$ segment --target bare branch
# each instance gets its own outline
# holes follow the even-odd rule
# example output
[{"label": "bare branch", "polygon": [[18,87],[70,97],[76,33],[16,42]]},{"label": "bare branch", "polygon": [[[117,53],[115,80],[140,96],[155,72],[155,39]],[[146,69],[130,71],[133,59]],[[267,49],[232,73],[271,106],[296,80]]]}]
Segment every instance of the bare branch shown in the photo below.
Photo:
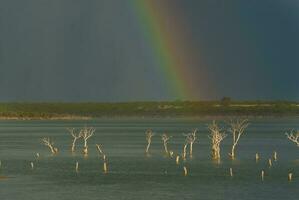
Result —
[{"label": "bare branch", "polygon": [[293,142],[299,147],[299,130],[297,130],[295,134],[294,130],[291,130],[290,133],[285,133],[288,139]]},{"label": "bare branch", "polygon": [[88,153],[88,148],[87,141],[90,137],[94,135],[95,129],[96,128],[90,127],[84,127],[80,132],[80,133],[82,136],[84,140],[84,147],[83,152],[86,156]]},{"label": "bare branch", "polygon": [[42,138],[42,141],[44,145],[48,146],[52,154],[54,154],[58,153],[58,149],[52,145],[54,145],[54,143],[49,139],[51,138]]},{"label": "bare branch", "polygon": [[183,150],[183,158],[187,157],[186,156],[186,152],[187,144],[190,144],[190,157],[192,157],[193,153],[193,145],[197,138],[196,135],[197,129],[193,130],[191,133],[185,134],[182,135],[186,136],[185,143]]},{"label": "bare branch", "polygon": [[71,149],[72,152],[75,152],[75,149],[76,141],[83,136],[82,135],[81,130],[80,132],[76,134],[75,132],[75,128],[67,128],[67,129],[70,133],[73,138]]},{"label": "bare branch", "polygon": [[167,145],[169,140],[170,140],[171,136],[169,136],[165,133],[164,132],[161,136],[161,138],[163,142],[165,153],[168,155],[169,154]]},{"label": "bare branch", "polygon": [[233,160],[235,157],[235,149],[238,143],[241,136],[244,132],[246,128],[247,128],[249,124],[247,119],[242,119],[240,120],[238,119],[234,121],[232,120],[228,123],[230,127],[229,127],[228,131],[231,132],[233,138],[233,142],[231,150],[231,154],[230,152],[229,154]]},{"label": "bare branch", "polygon": [[145,134],[146,134],[146,138],[147,144],[145,152],[148,154],[152,139],[152,137],[156,134],[153,133],[151,129],[148,129]]},{"label": "bare branch", "polygon": [[208,125],[208,127],[210,131],[210,135],[208,136],[211,140],[212,144],[212,158],[215,159],[219,160],[220,158],[220,145],[222,141],[227,135],[223,132],[222,131],[219,127],[215,121],[213,121],[212,124]]}]

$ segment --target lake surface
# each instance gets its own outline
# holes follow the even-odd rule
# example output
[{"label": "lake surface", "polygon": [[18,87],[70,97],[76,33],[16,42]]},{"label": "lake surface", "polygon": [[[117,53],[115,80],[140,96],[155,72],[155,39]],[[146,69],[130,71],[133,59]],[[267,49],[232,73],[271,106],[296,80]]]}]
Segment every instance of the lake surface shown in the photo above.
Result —
[{"label": "lake surface", "polygon": [[[274,200],[299,199],[299,148],[287,140],[284,133],[291,129],[299,129],[299,118],[275,118],[271,119],[256,119],[250,121],[250,126],[240,140],[237,150],[237,159],[233,161],[229,159],[228,154],[232,139],[229,135],[223,142],[221,153],[221,161],[220,165],[210,160],[210,143],[208,136],[207,124],[212,120],[190,119],[102,119],[87,121],[0,121],[0,158],[2,165],[0,171],[0,200],[39,200],[50,199],[54,200],[95,199],[111,200],[126,199],[130,200],[151,199],[186,199],[219,200],[225,199],[229,200],[266,199]],[[173,136],[169,143],[169,148],[176,153],[180,153],[185,139],[182,133],[190,132],[193,128],[198,128],[198,141],[194,146],[193,158],[176,165],[175,160],[164,156],[162,142],[159,135],[154,136],[150,150],[151,157],[144,156],[145,142],[145,131],[149,128],[160,135],[165,131]],[[96,127],[95,135],[89,141],[89,158],[84,158],[81,152],[83,141],[78,141],[77,153],[72,155],[70,151],[71,137],[65,128],[70,127],[80,128],[86,125]],[[103,161],[98,157],[95,146],[96,143],[102,144],[108,159],[109,174],[103,174]],[[48,148],[42,145],[41,141],[42,137],[51,137],[60,151],[58,155],[52,157]],[[267,160],[272,157],[273,151],[277,151],[278,159],[270,169]],[[259,152],[261,158],[259,162],[255,162],[255,152]],[[289,172],[293,172],[293,181],[289,182],[287,177]],[[265,170],[265,180],[261,181],[260,175],[261,170]],[[188,176],[183,175],[183,166],[188,168]],[[75,162],[79,161],[79,173],[75,171]],[[230,177],[228,168],[233,168],[234,177]],[[34,162],[34,170],[31,169],[30,162]],[[36,153],[40,154],[39,160],[34,157]]]}]

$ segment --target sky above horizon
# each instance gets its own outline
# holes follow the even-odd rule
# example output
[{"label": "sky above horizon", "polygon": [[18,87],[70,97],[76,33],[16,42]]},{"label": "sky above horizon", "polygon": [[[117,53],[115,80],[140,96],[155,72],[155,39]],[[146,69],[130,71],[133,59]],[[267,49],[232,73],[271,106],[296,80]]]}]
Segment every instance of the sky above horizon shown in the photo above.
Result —
[{"label": "sky above horizon", "polygon": [[184,59],[193,59],[197,62],[187,62],[179,66],[185,74],[181,82],[188,81],[191,96],[179,97],[171,92],[169,86],[171,82],[157,63],[156,47],[146,37],[144,32],[142,23],[132,0],[17,0],[0,0],[0,101],[101,101],[105,102],[130,101],[189,100],[214,100],[227,96],[237,100],[299,100],[299,1],[290,0],[165,0],[162,8],[157,0],[152,0],[152,4],[156,6],[156,13],[168,31],[161,40],[181,34],[180,42],[173,38],[171,46],[184,51],[188,49]]}]

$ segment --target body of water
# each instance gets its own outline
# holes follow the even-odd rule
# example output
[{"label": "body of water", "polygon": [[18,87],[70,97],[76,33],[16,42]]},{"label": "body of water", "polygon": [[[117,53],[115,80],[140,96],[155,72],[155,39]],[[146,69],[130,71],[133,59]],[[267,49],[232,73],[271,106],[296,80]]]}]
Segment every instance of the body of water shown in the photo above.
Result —
[{"label": "body of water", "polygon": [[[231,200],[268,199],[275,200],[299,198],[299,147],[287,140],[284,133],[289,130],[299,128],[299,118],[294,118],[251,119],[250,125],[240,140],[235,161],[230,161],[228,154],[232,141],[230,134],[222,143],[220,164],[213,162],[210,157],[210,143],[207,126],[212,120],[190,119],[102,119],[86,121],[0,121],[0,158],[1,162],[0,175],[0,200],[39,200],[50,199],[55,200],[94,199],[113,200],[126,199],[130,200],[151,199],[174,199]],[[169,142],[169,149],[176,154],[181,153],[183,144],[185,139],[182,133],[187,133],[196,128],[198,129],[198,139],[194,146],[193,158],[177,165],[174,159],[164,156],[162,143],[160,135],[165,132],[172,136]],[[70,127],[81,128],[85,126],[91,126],[96,128],[95,135],[89,139],[89,156],[84,159],[82,153],[83,140],[78,140],[77,153],[71,154],[70,147],[72,138],[66,129]],[[156,134],[153,138],[150,156],[145,156],[144,150],[146,145],[145,132],[150,127]],[[108,174],[103,174],[103,163],[97,154],[95,144],[101,144],[108,159]],[[43,137],[50,137],[59,149],[59,153],[53,157],[47,147],[40,142]],[[278,160],[273,162],[272,168],[268,164],[268,159],[272,157],[274,151],[278,152]],[[256,164],[254,155],[258,152],[261,160]],[[291,171],[293,175],[293,182],[288,182],[288,175]],[[265,170],[265,180],[261,181],[261,170]],[[79,162],[79,173],[75,171],[75,162]],[[183,169],[184,165],[188,170],[188,176],[184,176]],[[234,176],[230,178],[229,169],[233,168]],[[30,162],[34,162],[34,169],[31,169]],[[40,157],[36,160],[36,153],[40,153]]]}]

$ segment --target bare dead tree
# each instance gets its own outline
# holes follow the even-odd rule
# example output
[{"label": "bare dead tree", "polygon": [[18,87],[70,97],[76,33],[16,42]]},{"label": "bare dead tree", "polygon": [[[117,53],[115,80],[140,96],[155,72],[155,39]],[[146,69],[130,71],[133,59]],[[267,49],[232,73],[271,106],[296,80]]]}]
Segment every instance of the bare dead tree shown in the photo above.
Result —
[{"label": "bare dead tree", "polygon": [[190,148],[189,146],[190,149],[189,154],[192,159],[193,153],[193,145],[197,138],[196,135],[197,130],[196,128],[193,132],[186,134],[182,134],[185,136],[186,136],[185,144],[186,143],[184,146],[184,154],[186,157],[186,146],[187,148],[186,144],[189,144]]},{"label": "bare dead tree", "polygon": [[99,156],[101,156],[104,162],[105,160],[106,162],[106,156],[103,151],[102,148],[102,146],[98,144],[96,144],[97,152],[98,150]]},{"label": "bare dead tree", "polygon": [[75,149],[76,141],[83,136],[82,135],[81,130],[80,132],[76,134],[75,132],[75,128],[70,128],[66,129],[68,130],[73,138],[71,149],[72,152],[75,152]]},{"label": "bare dead tree", "polygon": [[220,145],[222,141],[227,135],[223,132],[222,131],[219,127],[215,121],[213,121],[213,123],[208,126],[208,127],[210,131],[210,135],[208,136],[211,140],[212,146],[212,159],[219,160],[220,160]]},{"label": "bare dead tree", "polygon": [[96,143],[96,147],[99,154],[102,158],[103,160],[103,170],[104,174],[107,174],[108,173],[108,169],[107,165],[108,167],[107,163],[108,165],[107,161],[106,156],[102,149],[101,145],[97,144]]},{"label": "bare dead tree", "polygon": [[97,152],[98,150],[99,155],[104,155],[104,153],[101,146],[102,145],[96,144]]},{"label": "bare dead tree", "polygon": [[293,142],[297,145],[298,148],[299,146],[299,130],[297,130],[295,134],[294,130],[290,130],[292,131],[289,133],[285,133],[288,139]]},{"label": "bare dead tree", "polygon": [[94,135],[95,129],[96,128],[90,127],[85,127],[80,131],[80,135],[81,133],[84,140],[84,144],[83,151],[84,155],[88,155],[88,148],[87,141],[90,137]]},{"label": "bare dead tree", "polygon": [[145,134],[146,134],[146,138],[147,144],[145,151],[147,155],[149,153],[149,149],[151,144],[152,138],[155,134],[153,133],[151,129],[148,129]]},{"label": "bare dead tree", "polygon": [[249,124],[247,119],[239,120],[238,119],[234,121],[232,119],[229,123],[229,127],[230,126],[228,130],[232,135],[233,139],[233,143],[231,149],[231,153],[229,153],[229,156],[233,159],[235,159],[235,152],[236,146],[237,146],[241,136],[244,132],[246,128],[247,128]]},{"label": "bare dead tree", "polygon": [[58,148],[57,148],[53,146],[54,144],[55,143],[51,141],[50,138],[43,138],[42,141],[44,145],[48,146],[52,154],[54,154],[58,153]]},{"label": "bare dead tree", "polygon": [[168,155],[169,154],[167,145],[169,140],[171,137],[172,136],[169,136],[165,133],[164,132],[161,136],[161,138],[163,142],[165,153]]}]

